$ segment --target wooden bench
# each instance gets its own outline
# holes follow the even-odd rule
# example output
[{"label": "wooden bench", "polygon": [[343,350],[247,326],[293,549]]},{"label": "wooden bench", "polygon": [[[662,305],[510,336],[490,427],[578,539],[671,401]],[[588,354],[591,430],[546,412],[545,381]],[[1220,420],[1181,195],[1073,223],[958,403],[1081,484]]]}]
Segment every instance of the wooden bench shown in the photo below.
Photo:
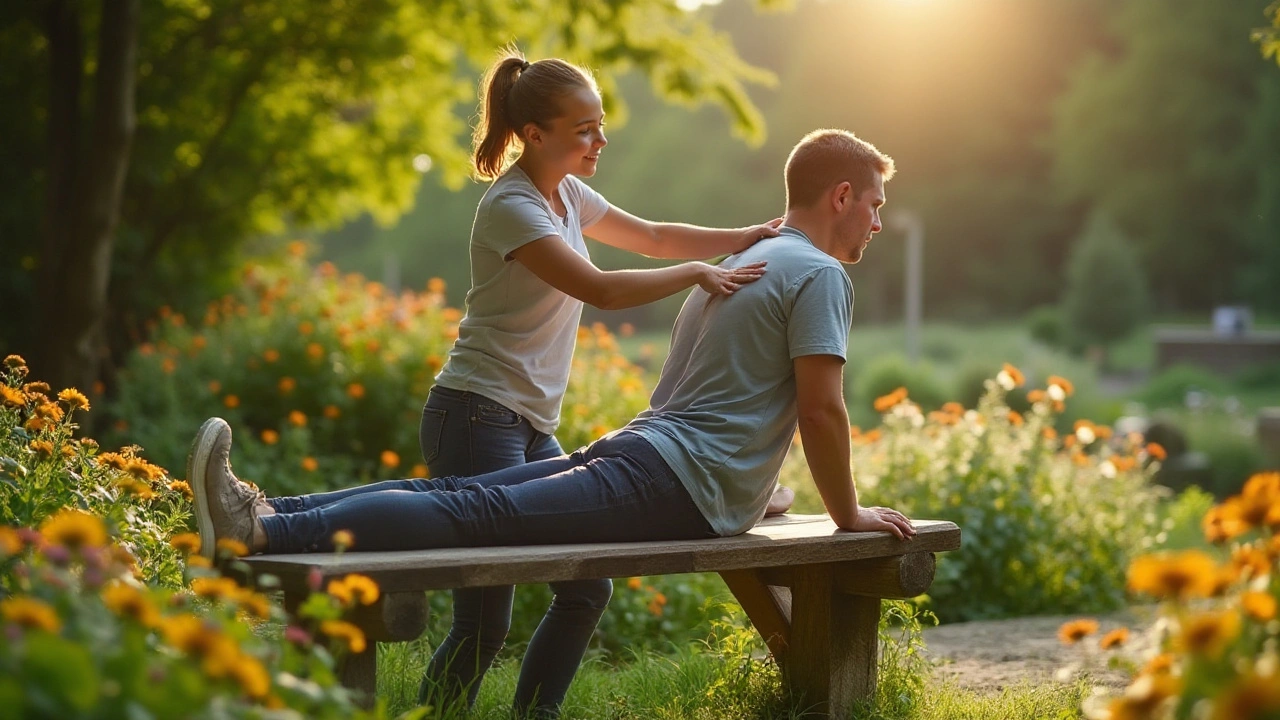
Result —
[{"label": "wooden bench", "polygon": [[371,642],[368,651],[348,657],[341,671],[344,684],[374,694],[377,653],[372,643],[416,640],[424,630],[428,611],[424,591],[580,579],[718,571],[764,639],[781,668],[788,687],[817,711],[843,717],[854,702],[874,693],[878,650],[877,630],[881,598],[912,598],[924,592],[934,580],[935,553],[960,547],[961,530],[951,522],[914,521],[919,534],[907,543],[886,533],[851,533],[838,530],[826,515],[788,515],[767,519],[749,533],[733,537],[691,541],[473,548],[438,550],[258,556],[244,559],[256,574],[271,574],[280,580],[290,610],[309,593],[307,576],[316,568],[324,581],[357,572],[378,582],[382,594],[377,604],[359,609],[352,620],[364,630]]}]

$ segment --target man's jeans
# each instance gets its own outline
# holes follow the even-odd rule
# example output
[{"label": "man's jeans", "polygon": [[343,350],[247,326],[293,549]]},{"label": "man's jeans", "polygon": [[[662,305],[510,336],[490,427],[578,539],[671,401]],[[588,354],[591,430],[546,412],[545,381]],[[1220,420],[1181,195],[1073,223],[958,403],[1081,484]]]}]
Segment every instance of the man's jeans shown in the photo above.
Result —
[{"label": "man's jeans", "polygon": [[[270,553],[332,549],[331,535],[341,528],[354,533],[356,551],[705,538],[715,534],[684,488],[650,444],[625,430],[607,437],[582,450],[478,475],[389,481],[339,491],[270,501],[280,515],[263,517]],[[608,580],[553,584],[557,596],[526,651],[515,707],[553,711],[561,702],[609,595]],[[434,387],[423,417],[422,448],[433,472],[446,455],[494,463],[518,450],[532,456],[558,449],[554,439],[533,431],[522,417],[481,396]],[[501,646],[510,622],[511,588],[457,591],[454,628],[433,659],[427,676],[440,678],[441,666],[473,698],[478,681]],[[473,421],[459,431],[451,415]]]}]

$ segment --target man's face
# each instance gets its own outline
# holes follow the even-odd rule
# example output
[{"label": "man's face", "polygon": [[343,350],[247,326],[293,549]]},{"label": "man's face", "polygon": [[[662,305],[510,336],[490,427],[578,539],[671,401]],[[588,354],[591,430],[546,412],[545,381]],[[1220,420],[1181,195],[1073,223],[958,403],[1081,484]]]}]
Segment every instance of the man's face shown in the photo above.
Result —
[{"label": "man's face", "polygon": [[837,259],[847,263],[857,263],[862,257],[864,250],[874,234],[878,233],[882,228],[879,212],[886,200],[884,190],[883,177],[877,172],[872,186],[856,197],[851,192],[844,208],[841,226],[842,233],[840,248],[845,251],[845,256]]}]

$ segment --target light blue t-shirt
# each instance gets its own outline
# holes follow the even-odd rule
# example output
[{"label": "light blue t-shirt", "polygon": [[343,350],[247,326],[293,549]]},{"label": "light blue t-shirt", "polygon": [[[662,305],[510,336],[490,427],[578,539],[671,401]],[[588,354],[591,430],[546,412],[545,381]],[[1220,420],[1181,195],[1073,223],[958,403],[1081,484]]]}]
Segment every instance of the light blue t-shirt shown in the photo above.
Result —
[{"label": "light blue t-shirt", "polygon": [[471,284],[458,336],[435,382],[455,390],[475,392],[496,401],[525,417],[535,429],[548,434],[555,432],[570,371],[583,303],[542,281],[509,254],[529,242],[556,234],[582,257],[590,257],[581,232],[607,214],[609,202],[577,178],[568,174],[557,187],[568,213],[561,219],[519,166],[514,165],[491,185],[479,204],[473,225],[470,248]]},{"label": "light blue t-shirt", "polygon": [[796,391],[793,358],[822,354],[845,358],[852,315],[853,287],[840,263],[815,247],[801,231],[783,226],[780,237],[765,240],[724,261],[723,266],[734,267],[767,260],[765,276],[730,296],[713,297],[698,287],[693,290],[680,311],[673,330],[671,349],[648,408],[627,426],[651,443],[679,478],[716,532],[723,536],[739,534],[752,528],[763,516],[797,426]]}]

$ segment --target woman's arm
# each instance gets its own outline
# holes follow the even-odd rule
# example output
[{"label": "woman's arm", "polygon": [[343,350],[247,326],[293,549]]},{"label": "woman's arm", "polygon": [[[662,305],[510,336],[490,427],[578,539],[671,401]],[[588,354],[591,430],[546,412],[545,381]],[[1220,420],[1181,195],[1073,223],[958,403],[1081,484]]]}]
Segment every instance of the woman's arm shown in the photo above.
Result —
[{"label": "woman's arm", "polygon": [[730,295],[742,285],[754,281],[763,275],[765,262],[734,268],[723,268],[699,262],[691,262],[664,268],[641,270],[602,271],[572,249],[556,234],[528,243],[513,251],[510,255],[549,285],[583,302],[602,309],[621,309],[646,304],[671,295],[696,284],[713,295]]},{"label": "woman's arm", "polygon": [[654,223],[637,217],[611,204],[604,216],[593,225],[583,230],[585,235],[605,244],[651,257],[669,259],[689,259],[704,258],[740,252],[761,239],[777,236],[781,218],[759,225],[734,229],[714,229],[679,223]]}]

